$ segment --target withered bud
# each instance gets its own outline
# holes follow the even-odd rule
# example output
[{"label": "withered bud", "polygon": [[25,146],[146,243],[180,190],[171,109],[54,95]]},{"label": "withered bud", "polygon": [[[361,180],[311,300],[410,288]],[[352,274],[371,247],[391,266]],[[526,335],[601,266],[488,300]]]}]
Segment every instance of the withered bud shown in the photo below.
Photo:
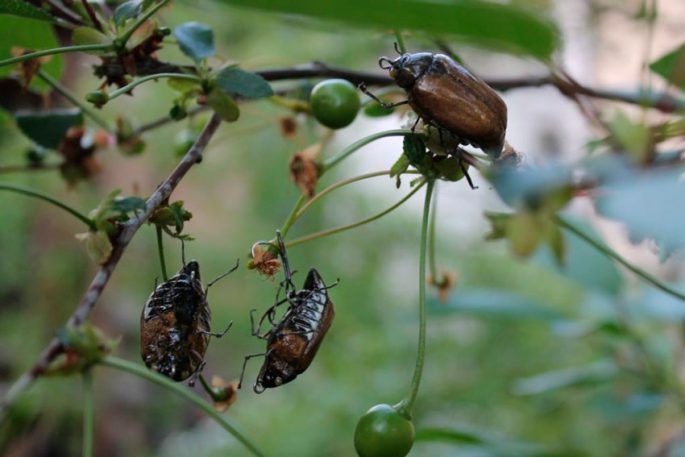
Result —
[{"label": "withered bud", "polygon": [[315,189],[320,173],[318,158],[321,152],[322,146],[320,143],[316,143],[293,155],[289,165],[291,178],[302,192],[309,198],[313,197],[315,193]]},{"label": "withered bud", "polygon": [[293,116],[283,117],[279,119],[279,123],[282,135],[286,138],[291,139],[295,137],[297,133],[297,123]]},{"label": "withered bud", "polygon": [[213,376],[211,382],[213,389],[216,393],[221,393],[217,396],[222,400],[215,400],[213,406],[219,412],[224,412],[237,400],[239,380],[234,380],[227,383],[219,376]]},{"label": "withered bud", "polygon": [[438,298],[441,303],[447,303],[449,295],[451,291],[456,285],[459,276],[458,273],[449,271],[445,272],[441,272],[439,277],[435,278],[429,275],[428,279],[428,283],[438,289]]},{"label": "withered bud", "polygon": [[259,244],[255,244],[252,249],[252,264],[259,273],[269,278],[273,277],[281,269],[281,262],[279,259],[277,254]]}]

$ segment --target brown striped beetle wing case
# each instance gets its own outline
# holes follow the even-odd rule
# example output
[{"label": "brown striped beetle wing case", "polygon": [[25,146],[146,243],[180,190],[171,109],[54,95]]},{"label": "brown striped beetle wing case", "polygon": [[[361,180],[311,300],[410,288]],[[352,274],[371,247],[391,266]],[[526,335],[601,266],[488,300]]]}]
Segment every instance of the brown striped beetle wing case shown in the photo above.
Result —
[{"label": "brown striped beetle wing case", "polygon": [[177,381],[183,381],[201,369],[209,341],[210,319],[210,311],[200,277],[199,264],[194,260],[187,264],[174,276],[156,287],[148,299],[141,315],[141,356],[147,367]]},{"label": "brown striped beetle wing case", "polygon": [[426,122],[451,133],[464,143],[469,143],[482,149],[490,155],[496,158],[500,155],[504,146],[507,123],[507,108],[505,103],[491,87],[446,55],[423,52],[402,55],[393,62],[384,57],[379,60],[381,67],[389,71],[390,75],[408,94],[408,102],[417,115]]},{"label": "brown striped beetle wing case", "polygon": [[322,341],[332,322],[335,313],[333,304],[329,297],[327,287],[320,275],[316,269],[310,269],[302,289],[296,292],[289,301],[289,308],[279,322],[267,334],[267,350],[264,361],[253,390],[259,393],[263,392],[265,388],[273,388],[290,382],[309,367]]}]

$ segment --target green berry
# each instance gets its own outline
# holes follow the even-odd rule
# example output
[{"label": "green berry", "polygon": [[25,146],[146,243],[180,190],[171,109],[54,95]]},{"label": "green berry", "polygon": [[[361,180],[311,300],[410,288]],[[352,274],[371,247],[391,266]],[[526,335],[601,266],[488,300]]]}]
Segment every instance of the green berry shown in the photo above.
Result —
[{"label": "green berry", "polygon": [[353,122],[361,106],[359,95],[355,87],[349,81],[342,79],[330,79],[318,83],[312,90],[310,97],[310,104],[312,113],[319,123],[325,126],[334,129],[344,128]]},{"label": "green berry", "polygon": [[399,414],[395,408],[386,404],[380,404],[372,407],[362,416],[356,426],[354,439],[355,449],[360,457],[402,457],[407,455],[412,447],[415,435],[414,425],[409,419]]},{"label": "green berry", "polygon": [[106,92],[102,91],[94,91],[86,94],[86,100],[94,105],[99,108],[108,102],[110,96]]}]

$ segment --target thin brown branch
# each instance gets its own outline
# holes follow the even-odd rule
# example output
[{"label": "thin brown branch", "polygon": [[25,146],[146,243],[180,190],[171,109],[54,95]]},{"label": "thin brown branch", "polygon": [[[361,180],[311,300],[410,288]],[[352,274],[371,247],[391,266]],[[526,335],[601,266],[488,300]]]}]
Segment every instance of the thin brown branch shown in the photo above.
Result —
[{"label": "thin brown branch", "polygon": [[46,2],[53,10],[56,16],[60,17],[69,22],[76,25],[86,25],[83,21],[80,15],[79,15],[70,9],[59,3],[52,0],[46,0]]},{"label": "thin brown branch", "polygon": [[94,27],[103,33],[104,29],[94,10],[93,9],[88,0],[82,0],[82,3]]},{"label": "thin brown branch", "polygon": [[[214,113],[193,145],[171,173],[147,199],[145,209],[123,224],[118,236],[112,242],[113,249],[109,258],[101,264],[80,302],[65,324],[68,327],[78,326],[84,323],[98,300],[129,243],[137,231],[160,205],[169,198],[175,188],[190,169],[199,159],[221,122],[220,118]],[[31,369],[25,373],[13,384],[0,404],[0,421],[5,415],[8,408],[19,395],[31,386],[33,382],[45,372],[51,362],[64,350],[58,338],[54,338],[47,346]]]}]

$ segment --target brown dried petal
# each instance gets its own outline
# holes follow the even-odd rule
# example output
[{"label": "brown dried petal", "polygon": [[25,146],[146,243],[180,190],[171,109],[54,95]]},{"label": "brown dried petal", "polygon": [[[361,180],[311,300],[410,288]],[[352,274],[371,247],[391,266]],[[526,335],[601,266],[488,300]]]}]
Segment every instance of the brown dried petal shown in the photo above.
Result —
[{"label": "brown dried petal", "polygon": [[429,284],[435,286],[438,290],[438,298],[441,303],[447,303],[449,295],[451,291],[455,286],[457,282],[458,278],[458,273],[449,271],[447,272],[441,272],[441,276],[438,278],[434,278],[430,275],[428,279]]},{"label": "brown dried petal", "polygon": [[213,376],[211,382],[212,387],[217,390],[222,389],[224,394],[224,399],[221,401],[214,401],[214,408],[219,412],[224,412],[237,400],[239,380],[234,380],[228,383],[227,383],[221,378],[217,376]]},{"label": "brown dried petal", "polygon": [[279,119],[279,123],[282,135],[286,138],[292,139],[296,136],[297,132],[297,123],[293,116],[283,117]]},{"label": "brown dried petal", "polygon": [[264,248],[260,245],[255,245],[252,250],[253,259],[252,262],[256,270],[261,274],[269,278],[273,277],[281,269],[281,262],[276,254],[269,250]]},{"label": "brown dried petal", "polygon": [[319,169],[318,160],[321,150],[321,144],[317,143],[297,153],[291,158],[289,166],[291,178],[296,184],[303,194],[310,198],[314,196],[316,186],[319,176]]}]

